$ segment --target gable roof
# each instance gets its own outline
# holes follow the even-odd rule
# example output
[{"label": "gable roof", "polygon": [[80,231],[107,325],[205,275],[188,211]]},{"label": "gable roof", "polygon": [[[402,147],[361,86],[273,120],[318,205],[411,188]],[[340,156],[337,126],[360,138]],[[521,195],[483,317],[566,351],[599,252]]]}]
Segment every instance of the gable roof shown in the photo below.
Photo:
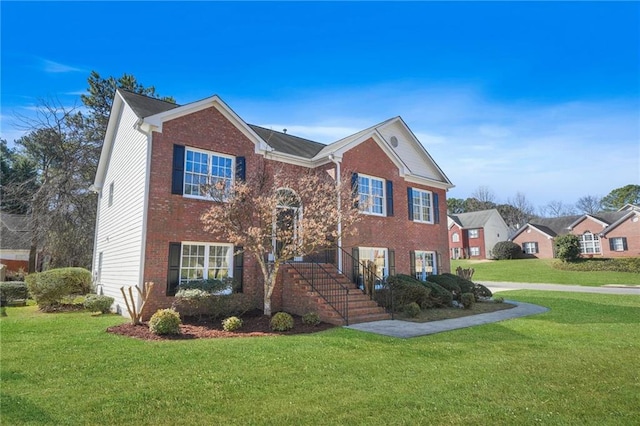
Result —
[{"label": "gable roof", "polygon": [[533,219],[519,229],[511,236],[510,240],[514,239],[526,229],[531,227],[539,231],[552,238],[558,235],[563,235],[569,233],[571,225],[582,216],[574,215],[570,216],[565,216],[553,218],[541,218]]},{"label": "gable roof", "polygon": [[162,112],[164,112],[179,107],[179,105],[159,99],[132,92],[122,89],[118,89],[121,95],[137,116],[143,118]]},{"label": "gable roof", "polygon": [[27,215],[19,215],[0,212],[0,248],[6,250],[29,250],[31,246],[31,230],[30,226],[31,220],[31,216]]},{"label": "gable roof", "polygon": [[494,215],[500,213],[495,209],[491,209],[487,210],[464,213],[454,214],[447,215],[450,219],[461,227],[461,228],[466,229],[483,228],[490,218]]},{"label": "gable roof", "polygon": [[249,127],[253,129],[264,141],[276,151],[309,159],[315,157],[326,145],[321,143],[269,129],[255,125],[249,124]]},{"label": "gable roof", "polygon": [[600,236],[604,236],[608,233],[627,220],[633,217],[640,217],[640,210],[630,209],[632,210],[620,211],[616,213],[625,213],[619,219],[615,221],[610,224],[600,233]]},{"label": "gable roof", "polygon": [[629,211],[617,211],[613,212],[600,212],[596,214],[586,214],[578,217],[569,227],[571,229],[583,221],[589,218],[598,223],[604,228],[610,225],[629,213]]}]

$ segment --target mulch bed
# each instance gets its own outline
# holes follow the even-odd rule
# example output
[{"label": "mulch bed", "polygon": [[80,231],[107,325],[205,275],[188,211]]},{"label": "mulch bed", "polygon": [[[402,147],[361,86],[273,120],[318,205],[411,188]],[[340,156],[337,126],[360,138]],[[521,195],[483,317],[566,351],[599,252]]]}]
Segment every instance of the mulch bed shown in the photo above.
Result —
[{"label": "mulch bed", "polygon": [[270,327],[270,317],[263,316],[261,311],[242,315],[243,325],[240,329],[233,332],[223,331],[221,320],[212,321],[208,320],[187,322],[180,326],[181,334],[177,335],[157,335],[150,332],[147,322],[137,326],[127,323],[107,328],[107,332],[131,337],[146,340],[181,340],[190,339],[213,338],[251,337],[264,336],[291,335],[314,333],[332,328],[337,326],[326,323],[321,323],[316,326],[303,323],[301,317],[294,315],[294,329],[284,332],[273,332]]}]

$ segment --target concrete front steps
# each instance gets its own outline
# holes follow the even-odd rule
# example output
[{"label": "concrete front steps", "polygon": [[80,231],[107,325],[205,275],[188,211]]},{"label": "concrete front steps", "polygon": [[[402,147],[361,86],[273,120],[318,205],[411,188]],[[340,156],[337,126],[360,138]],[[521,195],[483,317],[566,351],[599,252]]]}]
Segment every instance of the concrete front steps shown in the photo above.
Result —
[{"label": "concrete front steps", "polygon": [[[344,300],[347,305],[346,309],[348,317],[348,323],[353,324],[392,319],[390,315],[374,301],[372,300],[336,269],[335,265],[327,264],[322,264],[318,268],[308,264],[296,264],[295,267],[290,266],[285,269],[288,278],[292,283],[293,289],[297,297],[305,297],[308,306],[318,313],[322,321],[338,325],[347,325],[345,319],[332,307],[330,302],[337,304]],[[317,282],[322,282],[315,291],[310,284],[312,278]]]}]

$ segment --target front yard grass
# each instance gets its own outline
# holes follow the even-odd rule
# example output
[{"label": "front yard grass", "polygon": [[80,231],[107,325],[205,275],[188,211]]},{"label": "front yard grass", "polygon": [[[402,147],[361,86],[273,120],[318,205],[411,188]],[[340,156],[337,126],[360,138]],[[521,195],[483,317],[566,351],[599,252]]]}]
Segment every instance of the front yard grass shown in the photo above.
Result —
[{"label": "front yard grass", "polygon": [[451,260],[451,268],[453,272],[459,265],[463,268],[472,268],[476,271],[473,276],[473,281],[523,282],[561,284],[593,286],[601,286],[607,284],[617,284],[640,285],[640,274],[627,272],[595,271],[572,271],[555,269],[552,265],[557,259],[515,259],[498,261],[490,260]]},{"label": "front yard grass", "polygon": [[552,309],[544,314],[411,339],[399,339],[341,328],[310,335],[155,342],[137,340],[106,333],[105,329],[124,320],[114,315],[94,317],[86,313],[42,314],[33,307],[8,308],[8,317],[0,319],[1,424],[134,424],[147,425],[170,424],[198,425],[211,424],[314,424],[471,424],[518,425],[540,424],[635,425],[640,417],[640,330],[638,326],[640,296],[628,296],[529,291],[511,291],[500,294],[506,298],[539,304]]}]

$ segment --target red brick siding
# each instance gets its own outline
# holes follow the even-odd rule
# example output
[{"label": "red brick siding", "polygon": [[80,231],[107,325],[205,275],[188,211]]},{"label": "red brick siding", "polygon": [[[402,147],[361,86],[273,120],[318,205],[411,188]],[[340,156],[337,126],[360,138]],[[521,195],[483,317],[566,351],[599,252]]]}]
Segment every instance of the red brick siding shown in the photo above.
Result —
[{"label": "red brick siding", "polygon": [[[384,217],[369,215],[363,215],[363,220],[357,224],[357,234],[344,238],[343,243],[344,249],[351,253],[351,247],[385,247],[395,250],[396,273],[410,273],[410,251],[419,250],[436,251],[439,255],[439,272],[450,272],[450,266],[446,209],[446,191],[422,185],[409,183],[399,176],[399,172],[397,167],[375,141],[369,139],[345,153],[343,157],[342,170],[365,174],[393,181],[394,209],[394,217]],[[437,193],[439,197],[439,206],[440,224],[426,224],[409,221],[407,191],[408,187],[427,190]]]},{"label": "red brick siding", "polygon": [[16,271],[16,273],[19,269],[23,269],[26,273],[29,269],[29,262],[25,260],[4,259],[0,259],[0,263],[6,266],[6,270],[9,271]]},{"label": "red brick siding", "polygon": [[[603,238],[601,238],[601,245],[604,258],[605,257],[635,257],[640,256],[640,217],[637,215],[629,218],[615,228]],[[614,251],[610,250],[610,238],[626,237],[627,245],[627,251]],[[634,218],[637,220],[634,222]]]},{"label": "red brick siding", "polygon": [[513,239],[513,242],[520,245],[522,249],[525,242],[538,242],[538,247],[539,253],[531,256],[538,258],[550,259],[554,257],[553,244],[553,240],[548,238],[549,237],[529,227]]},{"label": "red brick siding", "polygon": [[[600,223],[593,220],[589,218],[586,218],[576,225],[570,232],[576,236],[580,237],[587,231],[592,233],[597,236],[603,231],[605,227]],[[602,250],[604,249],[603,245],[609,243],[600,241],[601,248],[601,252],[596,254],[585,254],[581,256],[585,257],[602,257]]]}]

